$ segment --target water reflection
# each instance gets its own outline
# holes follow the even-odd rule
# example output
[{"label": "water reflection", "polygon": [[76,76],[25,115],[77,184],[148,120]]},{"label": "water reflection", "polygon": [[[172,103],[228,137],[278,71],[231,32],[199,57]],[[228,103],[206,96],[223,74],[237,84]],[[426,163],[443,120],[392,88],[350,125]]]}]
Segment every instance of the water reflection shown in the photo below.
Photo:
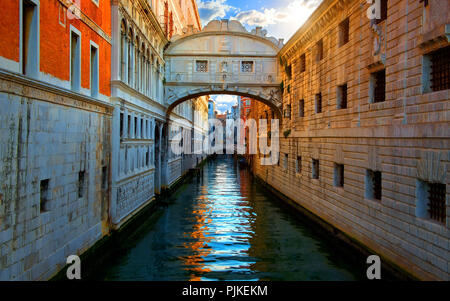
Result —
[{"label": "water reflection", "polygon": [[327,242],[311,233],[305,225],[291,215],[286,208],[282,208],[258,188],[246,170],[239,169],[231,157],[207,163],[201,175],[179,189],[169,200],[170,205],[161,212],[161,216],[143,231],[141,235],[126,252],[109,265],[107,269],[99,273],[98,278],[110,280],[345,280],[353,280],[363,274],[360,267],[351,266],[345,258],[337,257]]}]

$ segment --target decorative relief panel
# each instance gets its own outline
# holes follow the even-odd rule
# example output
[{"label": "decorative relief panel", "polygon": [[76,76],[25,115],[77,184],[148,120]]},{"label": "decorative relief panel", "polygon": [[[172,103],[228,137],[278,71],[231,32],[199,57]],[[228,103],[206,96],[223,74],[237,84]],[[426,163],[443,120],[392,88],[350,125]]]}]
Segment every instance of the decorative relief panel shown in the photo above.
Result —
[{"label": "decorative relief panel", "polygon": [[121,219],[134,210],[153,197],[154,193],[154,177],[153,173],[151,173],[140,177],[120,186],[117,191],[117,214]]}]

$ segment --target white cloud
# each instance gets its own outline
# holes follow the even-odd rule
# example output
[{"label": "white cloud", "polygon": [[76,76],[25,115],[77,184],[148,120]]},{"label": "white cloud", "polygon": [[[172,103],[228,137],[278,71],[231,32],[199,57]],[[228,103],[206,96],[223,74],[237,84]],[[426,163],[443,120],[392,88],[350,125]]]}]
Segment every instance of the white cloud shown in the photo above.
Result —
[{"label": "white cloud", "polygon": [[273,8],[269,9],[264,9],[264,11],[251,10],[238,13],[235,17],[231,18],[237,20],[244,24],[252,26],[261,26],[263,27],[281,22],[287,22],[289,15],[283,12],[280,12]]},{"label": "white cloud", "polygon": [[226,0],[213,0],[211,1],[202,1],[198,2],[198,6],[199,12],[203,25],[205,25],[210,21],[219,18],[224,18],[229,10],[234,9],[236,9],[235,8],[226,4],[225,5]]},{"label": "white cloud", "polygon": [[293,0],[286,6],[275,8],[261,8],[261,10],[254,10],[240,11],[233,17],[230,18],[238,20],[243,24],[252,27],[257,26],[261,26],[268,30],[270,35],[280,38],[289,38],[308,18],[311,14],[320,4],[323,0]]},{"label": "white cloud", "polygon": [[233,105],[237,103],[237,96],[231,95],[218,95],[212,98],[216,98],[215,99],[216,104],[222,104]]},{"label": "white cloud", "polygon": [[238,98],[237,96],[231,95],[214,95],[210,97],[215,101],[216,105],[216,109],[220,114],[224,114],[227,111],[231,111],[232,106],[237,104]]}]

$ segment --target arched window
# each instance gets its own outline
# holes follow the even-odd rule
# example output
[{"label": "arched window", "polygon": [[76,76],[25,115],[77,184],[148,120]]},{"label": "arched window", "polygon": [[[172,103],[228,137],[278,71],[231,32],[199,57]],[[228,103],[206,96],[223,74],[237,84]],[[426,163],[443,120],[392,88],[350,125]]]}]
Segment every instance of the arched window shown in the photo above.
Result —
[{"label": "arched window", "polygon": [[127,57],[126,59],[127,39],[127,27],[125,21],[126,20],[122,20],[121,25],[121,30],[120,51],[120,78],[123,82],[125,80]]}]

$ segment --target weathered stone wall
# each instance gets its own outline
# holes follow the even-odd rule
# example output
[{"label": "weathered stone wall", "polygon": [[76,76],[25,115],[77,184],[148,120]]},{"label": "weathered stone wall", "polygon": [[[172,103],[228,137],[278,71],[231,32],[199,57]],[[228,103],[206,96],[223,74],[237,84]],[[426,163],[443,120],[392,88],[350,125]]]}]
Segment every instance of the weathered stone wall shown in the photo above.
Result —
[{"label": "weathered stone wall", "polygon": [[[46,280],[56,273],[65,265],[67,256],[80,254],[90,247],[108,231],[109,177],[110,132],[111,108],[107,105],[91,99],[84,99],[81,95],[63,91],[18,77],[12,76],[13,80],[6,79],[2,76],[0,80],[0,106],[2,110],[0,117],[0,207],[0,280]],[[84,180],[80,190],[79,173],[84,171]],[[47,200],[41,210],[41,200],[44,196]]]},{"label": "weathered stone wall", "polygon": [[[429,92],[424,89],[427,69],[423,65],[423,59],[432,50],[450,45],[440,32],[434,32],[432,40],[422,27],[422,15],[443,1],[429,1],[429,7],[424,9],[424,3],[412,0],[388,1],[388,19],[378,24],[378,32],[372,30],[365,12],[369,6],[365,1],[325,1],[281,52],[282,61],[292,68],[292,78],[284,74],[283,126],[280,135],[280,165],[260,166],[260,156],[253,156],[255,173],[266,182],[321,218],[329,222],[378,254],[419,278],[449,280],[450,202],[450,165],[449,90]],[[425,182],[446,184],[446,220],[442,224],[423,215],[422,185]],[[386,101],[377,103],[371,102],[371,73],[386,68]],[[381,171],[382,183],[381,201],[368,196],[367,170]],[[349,43],[339,46],[339,24],[348,17],[350,26]],[[338,85],[348,85],[348,106],[343,109],[338,108]],[[335,164],[344,164],[344,186],[335,186]],[[251,117],[261,118],[269,108],[255,104]],[[322,113],[314,112],[317,93],[322,93]],[[312,158],[319,161],[318,179],[313,179]],[[323,59],[317,60],[317,41],[323,40]],[[306,70],[302,73],[300,59],[306,54]],[[447,15],[438,21],[435,17],[433,23],[448,24]],[[299,103],[304,99],[304,117],[300,116]],[[297,158],[302,157],[299,170]],[[283,165],[287,153],[287,166]]]}]

